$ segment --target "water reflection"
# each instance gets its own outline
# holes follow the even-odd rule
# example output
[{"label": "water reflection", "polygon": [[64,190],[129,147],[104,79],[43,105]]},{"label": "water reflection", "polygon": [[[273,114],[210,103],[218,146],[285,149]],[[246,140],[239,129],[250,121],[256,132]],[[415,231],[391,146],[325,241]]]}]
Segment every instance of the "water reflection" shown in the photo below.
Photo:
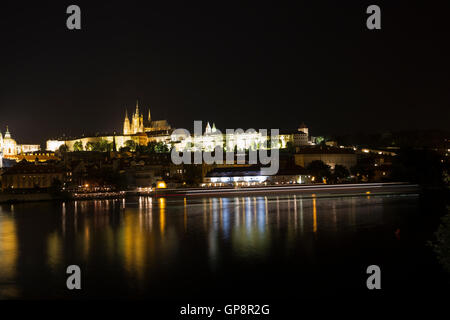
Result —
[{"label": "water reflection", "polygon": [[317,198],[313,197],[313,232],[316,233],[317,231],[317,214],[316,199]]},{"label": "water reflection", "polygon": [[142,197],[125,200],[76,201],[59,204],[40,203],[34,206],[20,205],[5,210],[6,206],[1,207],[0,216],[0,298],[20,293],[20,288],[30,291],[36,290],[31,282],[22,281],[30,263],[42,274],[64,278],[64,268],[71,263],[90,267],[91,272],[106,273],[125,286],[144,291],[150,287],[171,280],[174,275],[182,275],[187,269],[194,273],[214,272],[231,261],[237,265],[242,262],[270,259],[276,250],[294,250],[311,243],[321,236],[383,224],[386,197],[334,198],[305,197],[301,195],[280,195],[273,196],[198,198],[160,198]]},{"label": "water reflection", "polygon": [[13,283],[13,279],[15,279],[16,273],[16,266],[18,251],[18,246],[17,233],[14,219],[12,215],[13,214],[0,212],[0,297],[13,297],[17,295],[17,290]]}]

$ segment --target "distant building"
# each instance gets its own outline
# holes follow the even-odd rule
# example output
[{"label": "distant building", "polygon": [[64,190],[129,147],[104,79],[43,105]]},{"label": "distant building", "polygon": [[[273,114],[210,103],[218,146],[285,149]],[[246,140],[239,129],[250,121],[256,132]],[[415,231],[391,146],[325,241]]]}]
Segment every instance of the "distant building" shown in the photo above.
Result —
[{"label": "distant building", "polygon": [[301,132],[305,133],[308,137],[309,135],[309,130],[308,128],[304,123],[303,121],[302,124],[299,126],[298,131]]},{"label": "distant building", "polygon": [[148,111],[148,116],[146,121],[144,121],[143,114],[140,113],[139,108],[138,101],[136,104],[136,108],[135,112],[132,116],[131,121],[128,116],[128,111],[126,110],[123,128],[123,135],[130,135],[139,133],[159,131],[169,130],[172,128],[166,120],[160,120],[152,121],[150,109]]},{"label": "distant building", "polygon": [[296,130],[281,130],[280,133],[280,148],[283,149],[287,147],[288,143],[292,143],[292,146],[297,147],[307,146],[309,144],[308,141],[308,134],[303,132],[298,129]]},{"label": "distant building", "polygon": [[279,133],[278,140],[272,145],[270,141],[270,129],[265,136],[262,132],[253,130],[236,130],[232,133],[222,132],[216,128],[215,124],[207,123],[203,134],[198,135],[187,133],[181,133],[173,134],[174,131],[167,120],[152,120],[150,110],[148,110],[148,116],[145,120],[140,108],[137,102],[135,111],[130,118],[126,110],[123,125],[123,135],[103,134],[99,134],[68,139],[47,140],[46,150],[54,152],[58,150],[61,146],[65,145],[68,151],[99,151],[96,146],[102,145],[104,148],[117,150],[130,144],[130,140],[137,146],[147,146],[150,142],[163,143],[170,148],[174,147],[178,152],[189,151],[202,151],[211,152],[217,147],[223,148],[223,150],[227,152],[273,148],[283,149],[287,148],[290,144],[294,147],[303,147],[311,144],[309,137],[309,130],[303,122],[296,130],[283,130]]},{"label": "distant building", "polygon": [[248,130],[241,132],[236,131],[228,134],[217,129],[214,123],[212,127],[208,121],[203,135],[184,135],[172,136],[172,142],[177,151],[197,151],[201,150],[209,152],[214,150],[216,146],[224,147],[228,151],[254,149],[252,150],[264,149],[271,146],[275,148],[282,149],[287,148],[290,142],[294,146],[304,146],[309,144],[308,135],[308,130],[304,124],[296,130],[282,130],[279,132],[278,141],[275,141],[275,145],[271,145],[270,138],[270,130],[268,130],[267,135],[263,135],[260,131]]},{"label": "distant building", "polygon": [[216,168],[206,174],[203,180],[203,186],[251,186],[264,185],[293,184],[310,183],[310,177],[304,168],[299,167],[280,169],[276,175],[263,175],[261,172],[261,167],[257,166],[246,166],[248,167]]},{"label": "distant building", "polygon": [[307,133],[299,132],[293,135],[294,146],[304,146],[309,144],[308,135]]},{"label": "distant building", "polygon": [[54,160],[52,161],[57,161],[62,160],[54,153],[56,152],[44,151],[33,151],[35,152],[22,153],[17,155],[14,159],[18,162],[24,160],[28,161],[29,162],[44,162]]},{"label": "distant building", "polygon": [[337,147],[338,144],[337,141],[331,140],[329,140],[325,142],[325,145],[331,147]]},{"label": "distant building", "polygon": [[40,145],[30,144],[24,144],[18,146],[18,154],[24,154],[28,153],[37,152],[41,150]]},{"label": "distant building", "polygon": [[23,160],[12,167],[5,170],[2,175],[2,189],[25,189],[44,188],[48,188],[52,186],[55,180],[62,182],[64,182],[66,173],[63,167],[50,164],[39,164],[29,163]]},{"label": "distant building", "polygon": [[3,141],[3,147],[2,145],[3,150],[3,156],[6,157],[15,156],[17,153],[17,145],[16,141],[12,138],[8,128],[7,126],[6,131]]},{"label": "distant building", "polygon": [[162,142],[166,144],[170,144],[170,137],[172,129],[167,120],[160,120],[152,121],[149,109],[147,121],[145,120],[139,109],[139,106],[137,102],[135,112],[130,119],[126,110],[123,126],[123,135],[109,134],[97,134],[75,138],[57,139],[51,139],[46,141],[46,150],[54,152],[58,150],[61,146],[65,145],[69,151],[90,151],[100,144],[111,150],[118,150],[123,147],[126,147],[128,141],[133,141],[135,145],[145,146],[150,142]]},{"label": "distant building", "polygon": [[77,138],[56,140],[47,140],[46,145],[46,150],[53,152],[58,151],[60,147],[64,145],[67,146],[68,151],[94,151],[95,145],[98,144],[103,144],[112,151],[115,145],[116,150],[126,146],[126,142],[131,140],[137,145],[147,145],[148,141],[149,141],[147,136],[144,132],[132,135],[113,135],[115,134],[92,136],[85,136]]},{"label": "distant building", "polygon": [[318,160],[322,161],[333,169],[337,164],[345,166],[348,169],[356,165],[357,161],[357,157],[356,153],[352,150],[336,148],[331,148],[312,147],[308,148],[302,149],[297,153],[295,155],[295,164],[306,168],[312,161]]},{"label": "distant building", "polygon": [[7,158],[17,160],[17,156],[20,155],[31,152],[35,152],[40,150],[40,145],[28,144],[17,144],[16,140],[13,139],[8,127],[7,125],[6,130],[4,138],[0,131],[0,167],[2,167],[2,158]]}]

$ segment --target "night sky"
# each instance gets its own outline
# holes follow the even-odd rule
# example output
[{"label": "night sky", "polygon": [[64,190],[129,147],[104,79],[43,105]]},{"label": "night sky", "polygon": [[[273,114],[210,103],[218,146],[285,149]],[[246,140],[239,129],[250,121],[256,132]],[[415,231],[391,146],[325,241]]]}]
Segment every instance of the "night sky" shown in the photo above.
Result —
[{"label": "night sky", "polygon": [[[291,6],[269,5],[260,2],[244,7],[238,2],[212,0],[205,3],[196,2],[148,1],[143,2],[123,1],[66,1],[0,2],[0,129],[3,134],[7,124],[18,143],[41,143],[52,137],[116,131],[121,132],[125,108],[133,112],[137,98],[145,112],[150,105],[153,119],[167,119],[175,127],[192,128],[194,119],[215,122],[218,128],[295,128],[303,121],[309,126],[311,135],[354,133],[359,131],[380,132],[386,130],[447,129],[449,121],[450,69],[449,4],[420,1],[294,1]],[[82,13],[82,31],[71,31],[66,28],[66,7],[71,4],[80,5]],[[366,7],[371,4],[380,5],[382,12],[382,30],[371,31],[366,28]]]}]

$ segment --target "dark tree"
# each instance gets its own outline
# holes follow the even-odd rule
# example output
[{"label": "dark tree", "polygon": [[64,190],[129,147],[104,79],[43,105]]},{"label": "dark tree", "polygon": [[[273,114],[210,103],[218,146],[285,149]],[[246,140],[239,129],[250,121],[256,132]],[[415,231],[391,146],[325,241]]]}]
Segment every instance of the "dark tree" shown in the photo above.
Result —
[{"label": "dark tree", "polygon": [[450,272],[450,214],[448,214],[442,218],[442,222],[435,234],[436,239],[434,242],[430,243],[434,251],[437,256],[439,262],[447,272]]},{"label": "dark tree", "polygon": [[323,181],[321,180],[326,179],[328,180],[331,176],[331,167],[320,160],[315,160],[308,164],[306,168],[309,172],[311,175],[315,177],[316,181]]},{"label": "dark tree", "polygon": [[74,144],[73,149],[74,147],[74,151],[83,151],[83,145],[81,141],[76,141]]},{"label": "dark tree", "polygon": [[286,145],[286,148],[287,152],[292,153],[292,154],[295,153],[296,149],[292,141],[288,141]]},{"label": "dark tree", "polygon": [[132,152],[136,151],[136,143],[132,140],[129,140],[125,141],[125,147],[129,148]]},{"label": "dark tree", "polygon": [[147,148],[149,153],[154,153],[156,152],[155,149],[157,145],[157,142],[153,141],[152,141],[147,144]]},{"label": "dark tree", "polygon": [[203,176],[202,173],[202,166],[200,165],[186,165],[185,168],[186,172],[185,173],[185,180],[188,185],[195,186],[199,185],[202,181]]},{"label": "dark tree", "polygon": [[333,180],[336,182],[340,182],[348,178],[350,174],[349,170],[344,166],[342,165],[336,164],[333,173]]},{"label": "dark tree", "polygon": [[155,151],[158,153],[168,153],[170,151],[168,146],[164,143],[162,142],[158,142],[160,143],[157,143],[155,147]]},{"label": "dark tree", "polygon": [[65,144],[63,145],[61,145],[58,150],[61,154],[67,153],[69,150],[67,145]]},{"label": "dark tree", "polygon": [[370,157],[363,157],[365,158],[358,159],[358,161],[356,165],[351,168],[351,173],[356,176],[357,181],[372,181],[374,177],[375,173],[374,159]]}]

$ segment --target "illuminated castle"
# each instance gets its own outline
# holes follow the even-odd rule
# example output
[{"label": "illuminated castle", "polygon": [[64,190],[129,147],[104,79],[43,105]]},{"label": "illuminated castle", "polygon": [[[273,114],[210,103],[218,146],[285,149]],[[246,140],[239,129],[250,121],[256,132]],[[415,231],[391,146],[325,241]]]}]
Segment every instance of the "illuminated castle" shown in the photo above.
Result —
[{"label": "illuminated castle", "polygon": [[126,146],[126,142],[131,141],[135,143],[136,145],[145,146],[150,142],[162,142],[167,144],[170,143],[170,136],[173,130],[167,120],[152,120],[150,110],[148,110],[148,116],[146,120],[140,110],[138,102],[137,101],[135,111],[130,118],[126,109],[125,114],[125,118],[123,124],[123,134],[119,135],[115,134],[82,136],[75,139],[53,139],[47,140],[46,146],[46,150],[51,151],[57,151],[61,146],[65,145],[69,151],[92,151],[96,144],[103,143],[111,144],[114,143],[117,150]]},{"label": "illuminated castle", "polygon": [[148,132],[162,131],[171,129],[171,127],[166,120],[160,120],[152,121],[150,109],[148,111],[148,117],[146,121],[144,121],[143,114],[140,113],[139,108],[138,101],[136,104],[136,108],[135,112],[132,116],[131,121],[128,116],[128,112],[126,109],[123,130],[123,135],[131,135]]},{"label": "illuminated castle", "polygon": [[[125,112],[125,117],[123,123],[123,134],[96,135],[84,136],[74,139],[66,139],[48,140],[46,150],[52,151],[56,151],[63,145],[70,151],[92,151],[101,148],[100,144],[107,145],[115,144],[116,151],[131,144],[138,146],[147,146],[150,142],[155,143],[162,143],[170,148],[174,147],[178,151],[213,151],[217,146],[222,147],[228,151],[235,150],[254,150],[267,148],[269,136],[251,129],[245,131],[241,129],[228,133],[222,132],[216,128],[216,124],[207,123],[203,134],[191,134],[186,130],[188,132],[173,134],[174,132],[167,120],[152,120],[150,109],[148,109],[148,115],[145,119],[143,114],[140,109],[137,101],[135,111],[130,118],[127,109]],[[283,149],[289,146],[294,147],[299,147],[313,144],[309,139],[309,133],[306,125],[302,124],[296,130],[281,130],[278,135],[279,141],[271,145],[271,147]]]}]

